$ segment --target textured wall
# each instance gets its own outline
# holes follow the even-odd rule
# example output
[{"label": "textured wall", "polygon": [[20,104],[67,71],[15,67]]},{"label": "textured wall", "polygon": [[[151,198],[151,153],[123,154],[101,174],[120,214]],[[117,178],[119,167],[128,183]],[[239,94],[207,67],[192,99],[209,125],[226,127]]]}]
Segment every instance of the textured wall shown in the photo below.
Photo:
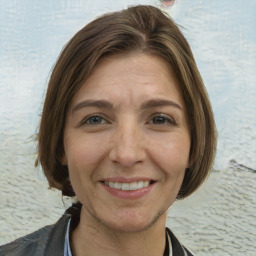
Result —
[{"label": "textured wall", "polygon": [[[187,246],[199,255],[255,255],[256,251],[255,237],[256,233],[255,215],[256,195],[255,171],[256,167],[256,116],[256,1],[252,0],[215,0],[179,0],[172,10],[167,10],[181,26],[190,43],[212,101],[219,134],[218,153],[214,170],[206,184],[196,193],[188,199],[175,203],[169,213],[168,224]],[[0,244],[5,243],[57,220],[69,203],[67,199],[62,199],[58,191],[50,191],[40,169],[33,169],[36,146],[34,139],[50,70],[64,44],[79,29],[96,16],[109,11],[120,9],[128,5],[136,3],[157,5],[158,1],[154,0],[134,1],[122,0],[95,1],[94,5],[88,8],[90,1],[59,0],[55,1],[8,1],[0,0],[0,169]]]}]

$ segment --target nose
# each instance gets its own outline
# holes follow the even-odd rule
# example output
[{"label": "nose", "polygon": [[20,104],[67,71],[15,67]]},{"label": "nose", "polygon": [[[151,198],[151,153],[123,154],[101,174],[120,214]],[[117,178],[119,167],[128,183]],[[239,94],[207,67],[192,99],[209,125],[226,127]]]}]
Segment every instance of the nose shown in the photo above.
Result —
[{"label": "nose", "polygon": [[109,155],[109,157],[112,162],[121,166],[127,168],[131,167],[136,164],[141,163],[146,159],[146,153],[144,145],[145,140],[144,140],[142,132],[138,126],[130,123],[131,124],[124,125],[118,128],[113,135],[112,140],[113,143]]}]

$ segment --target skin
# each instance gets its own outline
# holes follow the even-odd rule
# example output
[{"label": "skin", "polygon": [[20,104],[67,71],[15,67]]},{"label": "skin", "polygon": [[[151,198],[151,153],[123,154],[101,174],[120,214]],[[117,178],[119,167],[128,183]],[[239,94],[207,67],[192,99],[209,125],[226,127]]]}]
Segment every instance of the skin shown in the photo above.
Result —
[{"label": "skin", "polygon": [[[166,213],[169,207],[173,204],[181,186],[184,177],[185,171],[189,164],[190,136],[187,122],[185,105],[176,79],[171,69],[165,61],[158,57],[139,53],[120,56],[115,56],[104,59],[100,62],[86,82],[72,100],[71,107],[67,115],[64,136],[64,144],[65,154],[62,160],[63,165],[67,165],[69,169],[71,182],[78,199],[82,204],[81,219],[78,226],[71,235],[71,245],[73,253],[78,256],[91,255],[163,255],[165,244],[165,231]],[[103,181],[110,180],[151,180],[153,184],[148,187],[144,194],[135,192],[135,197],[130,194],[125,198],[117,194],[110,193]],[[91,102],[105,100],[99,104]]]}]

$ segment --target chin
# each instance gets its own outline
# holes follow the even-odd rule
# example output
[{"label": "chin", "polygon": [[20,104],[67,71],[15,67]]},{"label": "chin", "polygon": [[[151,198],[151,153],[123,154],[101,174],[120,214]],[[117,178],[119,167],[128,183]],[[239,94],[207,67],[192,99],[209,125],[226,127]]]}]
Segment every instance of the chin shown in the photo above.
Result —
[{"label": "chin", "polygon": [[151,228],[164,214],[164,212],[159,212],[156,216],[149,218],[150,217],[145,218],[145,216],[139,217],[134,216],[127,218],[127,217],[123,220],[116,218],[114,223],[108,223],[107,226],[113,230],[115,230],[121,232],[132,232],[130,233],[137,232],[142,232]]},{"label": "chin", "polygon": [[119,225],[116,223],[112,225],[108,225],[110,229],[120,232],[124,232],[133,233],[142,232],[148,229],[151,225],[150,223],[146,224],[142,223],[131,223],[127,224]]}]

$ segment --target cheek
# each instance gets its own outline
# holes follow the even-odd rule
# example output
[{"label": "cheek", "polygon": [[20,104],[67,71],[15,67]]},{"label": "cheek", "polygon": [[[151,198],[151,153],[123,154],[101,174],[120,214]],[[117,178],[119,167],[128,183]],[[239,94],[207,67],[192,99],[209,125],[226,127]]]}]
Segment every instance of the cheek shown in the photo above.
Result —
[{"label": "cheek", "polygon": [[99,162],[105,153],[104,143],[101,141],[98,142],[97,138],[91,141],[89,138],[78,137],[80,138],[75,138],[68,140],[65,144],[65,149],[67,161],[69,168],[74,167],[80,169],[78,168],[89,166],[87,167],[92,166]]},{"label": "cheek", "polygon": [[97,177],[97,168],[103,160],[106,154],[106,149],[103,145],[107,144],[102,143],[102,139],[99,144],[95,138],[92,142],[89,138],[80,138],[78,139],[73,137],[72,139],[66,140],[65,147],[66,156],[69,172],[71,183],[75,192],[78,197],[81,197],[81,191],[90,190],[93,182]]},{"label": "cheek", "polygon": [[103,154],[99,148],[94,144],[86,143],[82,144],[78,142],[73,140],[72,143],[67,144],[66,156],[67,160],[67,165],[69,170],[70,180],[73,188],[79,200],[81,201],[84,196],[84,191],[92,191],[92,186],[93,178],[98,165],[101,160]]},{"label": "cheek", "polygon": [[157,139],[148,143],[151,156],[154,160],[163,165],[164,169],[169,172],[169,170],[175,172],[175,170],[179,171],[180,170],[185,170],[188,166],[189,161],[190,143],[190,137],[186,134],[166,136]]}]

